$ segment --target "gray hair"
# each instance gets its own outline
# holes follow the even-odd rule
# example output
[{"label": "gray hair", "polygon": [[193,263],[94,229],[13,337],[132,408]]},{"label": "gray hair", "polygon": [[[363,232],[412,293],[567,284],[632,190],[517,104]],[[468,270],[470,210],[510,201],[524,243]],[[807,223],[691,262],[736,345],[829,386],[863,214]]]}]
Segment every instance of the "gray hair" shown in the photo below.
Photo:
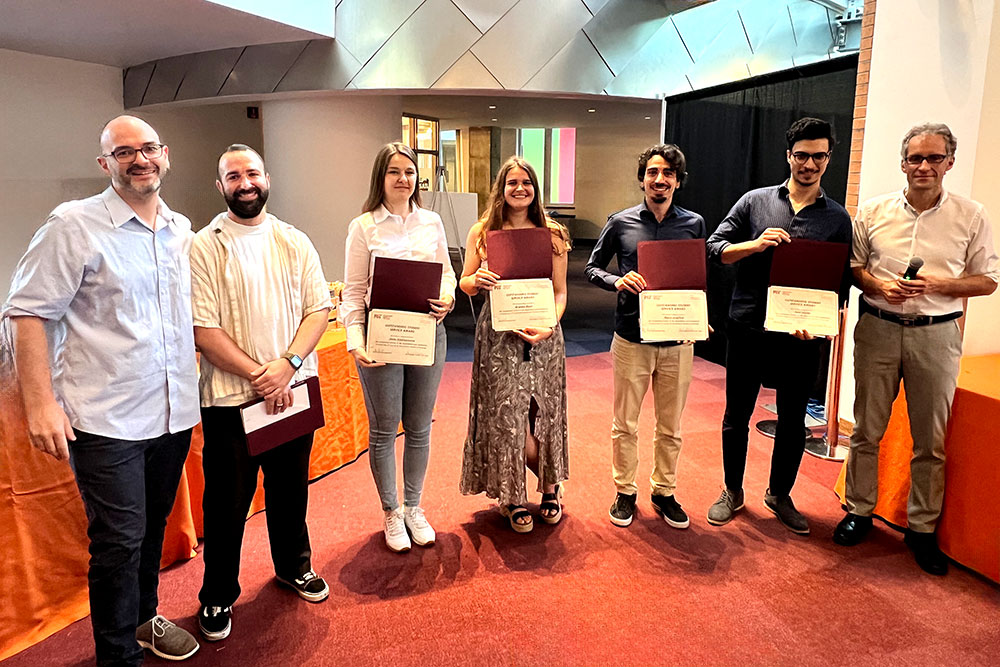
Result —
[{"label": "gray hair", "polygon": [[947,125],[942,123],[923,123],[913,127],[907,132],[902,141],[901,150],[901,155],[904,160],[907,156],[908,144],[913,137],[926,134],[937,135],[943,137],[945,141],[948,156],[954,156],[957,148],[957,139]]}]

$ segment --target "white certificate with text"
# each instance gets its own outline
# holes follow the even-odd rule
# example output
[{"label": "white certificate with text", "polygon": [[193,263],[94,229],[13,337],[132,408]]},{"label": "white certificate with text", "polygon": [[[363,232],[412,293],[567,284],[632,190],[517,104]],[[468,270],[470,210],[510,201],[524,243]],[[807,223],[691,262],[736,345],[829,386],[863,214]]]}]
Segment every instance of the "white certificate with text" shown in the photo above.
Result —
[{"label": "white certificate with text", "polygon": [[551,278],[500,280],[490,293],[490,301],[492,324],[494,331],[509,331],[527,328],[554,328],[557,322],[555,311],[554,292]]},{"label": "white certificate with text", "polygon": [[645,290],[640,293],[639,309],[640,335],[642,342],[684,341],[706,340],[708,336],[708,318],[706,293],[701,290]]},{"label": "white certificate with text", "polygon": [[374,309],[369,312],[368,319],[366,351],[372,360],[379,362],[424,366],[434,365],[437,321],[431,314],[407,311]]},{"label": "white certificate with text", "polygon": [[780,286],[770,286],[768,290],[766,314],[764,326],[765,330],[778,332],[793,333],[797,330],[803,330],[814,336],[837,336],[839,329],[838,294],[832,291]]}]

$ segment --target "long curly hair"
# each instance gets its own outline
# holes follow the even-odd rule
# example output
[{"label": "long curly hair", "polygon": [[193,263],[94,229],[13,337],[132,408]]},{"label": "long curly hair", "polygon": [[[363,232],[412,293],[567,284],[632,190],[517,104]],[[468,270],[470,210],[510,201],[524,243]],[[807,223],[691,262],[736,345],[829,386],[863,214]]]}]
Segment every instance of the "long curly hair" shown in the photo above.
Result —
[{"label": "long curly hair", "polygon": [[[512,169],[519,168],[525,171],[528,175],[533,187],[534,196],[528,208],[527,216],[534,226],[550,229],[553,237],[553,253],[559,256],[570,249],[570,241],[567,229],[561,224],[546,216],[541,204],[540,195],[540,188],[536,172],[532,166],[522,157],[516,155],[511,157],[501,166],[493,185],[483,214],[479,221],[482,225],[476,244],[476,249],[481,258],[486,258],[486,238],[489,231],[502,229],[504,221],[507,216],[507,204],[504,194],[507,177]],[[555,239],[559,240],[563,243],[556,243]]]}]

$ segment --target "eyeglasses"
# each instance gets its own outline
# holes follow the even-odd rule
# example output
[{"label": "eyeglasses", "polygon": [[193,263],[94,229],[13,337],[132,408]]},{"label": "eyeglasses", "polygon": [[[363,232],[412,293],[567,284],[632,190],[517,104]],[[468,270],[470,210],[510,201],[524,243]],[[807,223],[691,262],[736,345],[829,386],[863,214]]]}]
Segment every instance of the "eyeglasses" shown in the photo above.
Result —
[{"label": "eyeglasses", "polygon": [[102,157],[112,157],[120,164],[129,164],[135,161],[139,152],[148,160],[159,158],[163,154],[164,145],[157,143],[144,144],[140,149],[125,146],[116,148],[110,153],[106,154],[102,154]]},{"label": "eyeglasses", "polygon": [[941,154],[933,154],[925,156],[923,155],[916,154],[907,156],[903,159],[908,165],[915,166],[921,165],[925,160],[930,164],[934,165],[942,163],[949,156]]},{"label": "eyeglasses", "polygon": [[799,164],[805,164],[810,158],[818,165],[829,159],[831,152],[827,152],[809,153],[800,151],[792,153],[791,155],[795,162]]}]

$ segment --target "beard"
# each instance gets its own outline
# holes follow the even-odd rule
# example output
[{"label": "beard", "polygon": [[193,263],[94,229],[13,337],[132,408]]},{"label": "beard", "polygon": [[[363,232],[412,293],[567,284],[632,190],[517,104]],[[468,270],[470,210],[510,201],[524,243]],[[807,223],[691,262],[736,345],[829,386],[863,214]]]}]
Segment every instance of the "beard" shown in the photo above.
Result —
[{"label": "beard", "polygon": [[[225,195],[225,200],[230,211],[237,217],[243,219],[251,219],[260,214],[264,207],[268,198],[269,190],[256,187],[246,189],[238,190]],[[254,192],[258,195],[255,199],[248,201],[243,201],[239,199],[240,195]]]}]

